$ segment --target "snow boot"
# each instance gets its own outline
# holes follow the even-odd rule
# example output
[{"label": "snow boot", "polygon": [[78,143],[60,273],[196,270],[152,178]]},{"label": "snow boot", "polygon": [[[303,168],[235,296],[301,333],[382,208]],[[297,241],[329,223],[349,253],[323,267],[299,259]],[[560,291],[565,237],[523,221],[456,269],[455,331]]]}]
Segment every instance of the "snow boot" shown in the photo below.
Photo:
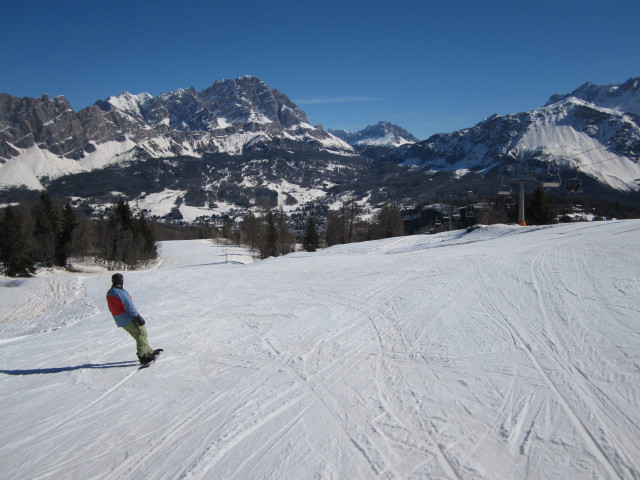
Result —
[{"label": "snow boot", "polygon": [[141,365],[145,365],[151,362],[155,361],[157,355],[153,354],[145,354],[141,357],[139,357],[139,360]]}]

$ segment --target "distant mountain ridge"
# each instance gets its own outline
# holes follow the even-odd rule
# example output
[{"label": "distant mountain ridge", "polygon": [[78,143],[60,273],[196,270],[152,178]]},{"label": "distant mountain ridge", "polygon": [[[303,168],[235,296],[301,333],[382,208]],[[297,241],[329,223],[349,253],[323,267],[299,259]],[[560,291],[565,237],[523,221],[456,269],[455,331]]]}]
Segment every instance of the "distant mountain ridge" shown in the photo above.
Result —
[{"label": "distant mountain ridge", "polygon": [[571,93],[564,95],[554,94],[544,107],[527,112],[505,115],[493,115],[473,127],[455,132],[435,135],[426,140],[410,146],[395,154],[396,160],[410,166],[442,171],[466,171],[487,172],[505,165],[517,166],[524,163],[558,164],[562,168],[590,176],[617,190],[637,190],[640,176],[640,117],[636,113],[640,98],[640,78],[633,78],[623,84],[614,86],[598,86],[588,83]]},{"label": "distant mountain ridge", "polygon": [[345,130],[338,130],[328,129],[327,131],[333,135],[343,140],[354,147],[359,146],[377,146],[398,147],[403,145],[417,142],[419,140],[402,127],[383,121],[381,121],[374,125],[370,125],[363,129],[357,132],[349,132]]},{"label": "distant mountain ridge", "polygon": [[640,77],[634,77],[621,84],[601,86],[588,82],[572,92],[568,94],[556,94],[552,96],[545,106],[557,103],[570,97],[578,98],[599,107],[614,109],[623,112],[640,116]]}]

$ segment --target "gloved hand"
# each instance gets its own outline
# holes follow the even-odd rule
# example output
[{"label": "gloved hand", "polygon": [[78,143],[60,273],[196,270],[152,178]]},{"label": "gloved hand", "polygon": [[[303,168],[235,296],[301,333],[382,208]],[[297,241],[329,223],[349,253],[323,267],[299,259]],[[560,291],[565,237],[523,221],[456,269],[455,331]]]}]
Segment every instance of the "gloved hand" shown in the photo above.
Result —
[{"label": "gloved hand", "polygon": [[137,315],[133,320],[134,324],[138,326],[144,326],[145,324],[145,322],[143,318],[139,315]]}]

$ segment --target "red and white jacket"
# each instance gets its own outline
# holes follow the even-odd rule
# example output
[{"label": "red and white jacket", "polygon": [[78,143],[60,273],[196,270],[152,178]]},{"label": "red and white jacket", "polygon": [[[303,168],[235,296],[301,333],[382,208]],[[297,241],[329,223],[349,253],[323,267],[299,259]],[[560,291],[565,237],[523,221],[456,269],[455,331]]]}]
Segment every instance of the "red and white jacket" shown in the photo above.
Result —
[{"label": "red and white jacket", "polygon": [[110,289],[107,293],[106,297],[109,309],[118,327],[123,327],[129,324],[133,319],[139,315],[128,292],[122,288],[114,285]]}]

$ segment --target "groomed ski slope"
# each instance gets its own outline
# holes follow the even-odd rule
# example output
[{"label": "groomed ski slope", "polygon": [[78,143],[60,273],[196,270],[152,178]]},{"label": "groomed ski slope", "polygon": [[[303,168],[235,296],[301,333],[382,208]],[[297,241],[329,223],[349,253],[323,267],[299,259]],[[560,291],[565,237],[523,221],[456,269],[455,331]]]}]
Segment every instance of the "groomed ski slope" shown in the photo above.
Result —
[{"label": "groomed ski slope", "polygon": [[204,241],[166,242],[159,249],[164,260],[156,270],[125,274],[125,285],[147,322],[152,346],[166,351],[150,369],[137,371],[133,340],[110,319],[104,299],[111,273],[51,274],[24,281],[0,278],[0,471],[5,479],[552,479],[640,479],[640,248],[640,221],[613,221],[544,227],[491,226],[469,233],[459,231],[430,236],[414,236],[335,247],[312,254],[300,253],[248,264],[226,263],[225,248]]}]

